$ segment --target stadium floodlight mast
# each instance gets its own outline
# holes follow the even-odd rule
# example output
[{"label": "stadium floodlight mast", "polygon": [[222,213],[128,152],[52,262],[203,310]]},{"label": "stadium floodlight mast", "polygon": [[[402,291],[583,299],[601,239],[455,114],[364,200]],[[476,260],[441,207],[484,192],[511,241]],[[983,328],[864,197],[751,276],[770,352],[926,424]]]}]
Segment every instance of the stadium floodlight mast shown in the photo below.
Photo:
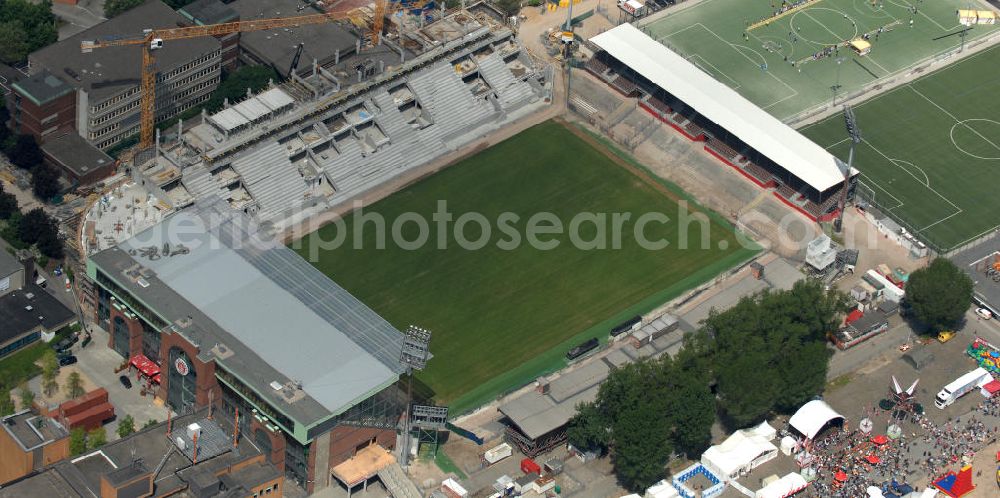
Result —
[{"label": "stadium floodlight mast", "polygon": [[862,140],[860,130],[857,124],[856,117],[850,105],[844,105],[844,114],[846,129],[851,140],[851,145],[849,151],[848,159],[844,173],[844,182],[842,187],[839,205],[839,212],[834,224],[834,230],[839,233],[842,229],[843,218],[845,210],[851,175],[852,167],[856,146]]},{"label": "stadium floodlight mast", "polygon": [[407,395],[406,416],[404,420],[403,442],[401,456],[401,463],[404,467],[408,465],[410,446],[410,424],[412,400],[412,384],[413,370],[423,370],[427,362],[432,356],[429,351],[429,344],[431,336],[430,331],[411,324],[403,334],[403,342],[400,354],[400,363],[405,366],[408,380],[407,389]]}]

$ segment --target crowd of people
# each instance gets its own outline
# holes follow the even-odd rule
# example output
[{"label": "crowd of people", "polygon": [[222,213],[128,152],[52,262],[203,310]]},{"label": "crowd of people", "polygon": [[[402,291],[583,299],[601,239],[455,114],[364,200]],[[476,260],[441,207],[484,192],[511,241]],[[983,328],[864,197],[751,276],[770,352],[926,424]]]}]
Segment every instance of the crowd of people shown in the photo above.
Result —
[{"label": "crowd of people", "polygon": [[[976,452],[1000,439],[1000,398],[984,400],[975,410],[964,416],[938,424],[925,416],[911,412],[893,422],[903,427],[899,439],[880,438],[881,445],[876,442],[875,433],[867,434],[859,430],[836,430],[812,443],[805,465],[815,470],[816,478],[807,489],[807,496],[838,498],[866,497],[869,485],[887,489],[890,483],[898,483],[906,487],[918,488],[929,485],[930,481],[950,470],[957,471],[964,463],[971,462]],[[885,412],[876,410],[872,417],[880,420]]]}]

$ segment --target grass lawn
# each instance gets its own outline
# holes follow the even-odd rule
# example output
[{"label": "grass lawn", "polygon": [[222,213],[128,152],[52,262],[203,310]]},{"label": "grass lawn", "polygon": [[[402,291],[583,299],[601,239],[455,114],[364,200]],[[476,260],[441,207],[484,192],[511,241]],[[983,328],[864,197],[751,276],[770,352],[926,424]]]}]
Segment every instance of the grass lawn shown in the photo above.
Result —
[{"label": "grass lawn", "polygon": [[[566,349],[589,337],[605,338],[613,325],[652,308],[751,256],[756,250],[740,248],[732,228],[713,215],[707,225],[708,248],[700,249],[702,223],[685,224],[692,249],[680,249],[677,194],[653,180],[641,178],[622,165],[633,166],[592,146],[593,138],[547,121],[364,209],[384,215],[387,227],[403,213],[419,213],[430,223],[429,243],[416,250],[406,250],[387,242],[386,249],[375,249],[375,231],[369,221],[361,238],[355,239],[353,217],[346,218],[346,242],[339,248],[321,254],[316,266],[400,329],[412,323],[433,331],[431,349],[435,357],[418,378],[434,391],[437,403],[450,403],[455,414],[563,365]],[[622,225],[621,248],[584,250],[574,247],[568,233],[540,237],[560,243],[552,250],[537,249],[525,242],[527,219],[538,212],[552,212],[566,228],[577,213],[630,213],[631,219]],[[445,200],[456,221],[463,213],[480,212],[492,225],[489,243],[479,250],[462,249],[449,234],[446,249],[438,249],[436,224],[431,221],[439,200]],[[632,235],[639,215],[649,212],[664,212],[671,221],[646,224],[643,233],[648,240],[665,239],[671,243],[662,250],[645,250]],[[497,243],[511,239],[498,229],[497,218],[507,211],[521,217],[514,223],[524,243],[513,249],[501,249]],[[463,227],[466,239],[478,240],[484,231],[474,222]],[[581,240],[592,240],[598,232],[593,223],[583,223],[579,231]],[[402,232],[411,241],[420,232],[415,223],[406,223]],[[337,225],[328,225],[317,233],[325,240],[333,240]],[[298,250],[309,260],[309,235]],[[354,249],[359,239],[364,249]]]},{"label": "grass lawn", "polygon": [[[856,106],[855,111],[865,141],[858,147],[855,164],[862,172],[863,187],[858,194],[866,198],[874,196],[875,204],[937,248],[946,250],[994,229],[1000,222],[1000,198],[994,194],[995,169],[1000,163],[1000,102],[996,98],[1000,91],[1000,47],[994,47]],[[800,131],[842,158],[846,158],[850,143],[843,141],[844,129],[842,116],[835,116]]]},{"label": "grass lawn", "polygon": [[[962,42],[956,9],[974,8],[962,0],[876,0],[877,7],[869,0],[822,0],[749,31],[745,40],[746,25],[773,13],[780,0],[706,0],[691,8],[678,8],[644,27],[650,35],[690,59],[701,68],[777,117],[785,119],[830,100],[839,77],[839,95],[850,94],[866,85],[913,66],[919,61],[959,46]],[[828,47],[880,29],[888,30],[870,38],[872,49],[868,56],[856,56],[850,49],[841,48],[832,56],[813,61],[810,56]],[[995,26],[977,26],[967,35],[966,42],[994,32]],[[918,8],[915,16],[910,7]],[[844,58],[838,66],[837,57]]]}]

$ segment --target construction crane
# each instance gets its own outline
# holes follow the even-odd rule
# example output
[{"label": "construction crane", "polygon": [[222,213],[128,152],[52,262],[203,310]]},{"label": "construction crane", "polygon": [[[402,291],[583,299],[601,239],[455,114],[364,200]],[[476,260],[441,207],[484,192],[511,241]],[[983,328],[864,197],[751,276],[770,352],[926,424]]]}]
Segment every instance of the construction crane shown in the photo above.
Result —
[{"label": "construction crane", "polygon": [[[208,36],[217,36],[240,32],[248,32],[317,24],[349,18],[353,18],[358,14],[351,10],[282,18],[263,19],[184,27],[147,29],[139,36],[110,38],[80,41],[82,53],[89,53],[95,49],[138,45],[142,47],[142,67],[140,93],[140,147],[144,149],[152,146],[155,121],[155,87],[156,73],[154,52],[163,47],[164,42]],[[386,0],[378,0],[383,6]]]}]

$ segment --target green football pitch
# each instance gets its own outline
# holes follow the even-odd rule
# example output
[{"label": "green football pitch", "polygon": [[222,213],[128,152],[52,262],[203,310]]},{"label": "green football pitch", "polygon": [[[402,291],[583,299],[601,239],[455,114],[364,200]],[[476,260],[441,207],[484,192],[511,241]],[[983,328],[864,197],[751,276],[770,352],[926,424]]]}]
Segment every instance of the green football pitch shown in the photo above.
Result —
[{"label": "green football pitch", "polygon": [[[708,248],[700,249],[703,224],[681,224],[678,210],[684,194],[673,186],[655,181],[627,158],[598,143],[592,136],[555,122],[542,123],[471,157],[363,209],[383,216],[387,227],[405,213],[416,213],[430,224],[429,243],[410,251],[388,242],[379,250],[371,221],[357,238],[355,217],[347,216],[343,228],[346,237],[341,247],[322,252],[314,265],[402,330],[412,323],[432,331],[432,361],[416,378],[431,389],[438,403],[450,403],[454,412],[469,409],[565,364],[566,350],[591,336],[606,340],[610,328],[630,317],[649,310],[750,257],[757,249],[743,247],[729,224],[692,203],[688,209],[707,214]],[[534,213],[551,212],[567,227],[577,213],[631,213],[631,219],[623,225],[621,249],[581,249],[573,246],[569,233],[551,236],[559,245],[548,251],[523,243],[515,248],[498,248],[498,241],[512,239],[492,227],[486,246],[477,250],[462,249],[451,234],[461,215],[475,212],[493,222],[507,211],[521,217],[514,225],[523,234],[528,220]],[[644,232],[649,240],[666,239],[672,243],[662,250],[643,249],[633,235],[636,218],[647,212],[664,212],[671,221],[646,225]],[[445,232],[431,219],[439,201],[445,201],[455,220]],[[471,222],[462,228],[467,240],[478,240],[486,230]],[[400,226],[406,240],[416,240],[421,229],[413,221]],[[600,233],[593,223],[580,225],[580,240],[591,240]],[[316,232],[325,240],[333,240],[338,226],[332,223]],[[297,250],[309,260],[311,236],[305,236]],[[690,237],[689,249],[680,249],[680,232]],[[446,233],[445,249],[437,240]]]},{"label": "green football pitch", "polygon": [[[1000,45],[976,54],[938,71],[876,97],[854,108],[864,140],[857,148],[855,164],[862,173],[862,185],[858,195],[869,199],[939,250],[948,250],[991,230],[1000,223],[1000,198],[994,194],[995,168],[1000,165],[1000,90],[1000,49]],[[843,159],[847,157],[850,143],[845,139],[844,122],[842,116],[834,116],[799,131]]]},{"label": "green football pitch", "polygon": [[[681,6],[644,26],[643,30],[776,117],[787,119],[831,100],[836,86],[838,95],[848,95],[890,75],[902,72],[928,58],[956,48],[963,42],[956,9],[977,8],[966,0],[876,0],[874,7],[871,0],[821,0],[747,32],[747,25],[772,14],[780,0],[706,0],[689,8]],[[849,48],[840,48],[830,56],[812,60],[812,55],[828,47],[866,34],[871,33],[872,52],[865,56],[857,56]],[[966,43],[993,32],[995,26],[977,26],[967,32]]]}]

